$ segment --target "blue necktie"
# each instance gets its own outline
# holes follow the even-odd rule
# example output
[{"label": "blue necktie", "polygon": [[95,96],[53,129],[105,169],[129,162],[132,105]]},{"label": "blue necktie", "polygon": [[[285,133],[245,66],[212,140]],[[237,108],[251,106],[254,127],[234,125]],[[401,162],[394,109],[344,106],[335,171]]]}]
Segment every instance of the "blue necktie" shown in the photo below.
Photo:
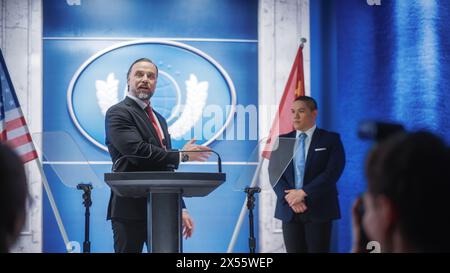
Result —
[{"label": "blue necktie", "polygon": [[307,136],[304,132],[299,135],[299,140],[297,146],[296,152],[294,156],[295,158],[295,188],[297,189],[301,189],[303,185],[303,180],[305,168],[305,140]]}]

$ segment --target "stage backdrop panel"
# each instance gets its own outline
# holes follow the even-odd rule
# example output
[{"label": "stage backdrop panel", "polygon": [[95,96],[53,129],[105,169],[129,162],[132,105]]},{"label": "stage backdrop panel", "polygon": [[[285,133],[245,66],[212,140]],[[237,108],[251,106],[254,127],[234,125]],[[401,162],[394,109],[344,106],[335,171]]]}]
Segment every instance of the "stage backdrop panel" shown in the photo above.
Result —
[{"label": "stage backdrop panel", "polygon": [[[257,1],[201,0],[192,1],[172,0],[168,1],[128,0],[55,1],[43,0],[43,12],[44,128],[44,132],[63,132],[72,139],[83,155],[74,160],[73,146],[56,141],[44,144],[44,153],[53,154],[58,151],[57,156],[49,155],[45,162],[45,170],[69,239],[82,247],[84,236],[84,207],[82,203],[82,192],[75,189],[76,183],[89,183],[77,179],[88,166],[99,180],[92,191],[91,226],[92,252],[113,252],[113,242],[111,224],[105,219],[110,190],[103,181],[103,174],[111,170],[110,158],[104,147],[104,113],[110,105],[122,99],[126,91],[126,73],[131,63],[137,58],[144,57],[150,58],[158,65],[160,73],[156,93],[152,100],[156,109],[167,118],[172,131],[174,148],[180,148],[192,136],[196,137],[198,143],[205,143],[222,155],[227,182],[207,197],[185,199],[190,213],[195,220],[195,232],[193,237],[183,242],[185,252],[225,252],[232,235],[245,196],[244,192],[235,191],[234,185],[257,141],[258,67]],[[49,203],[45,198],[44,203],[44,252],[64,252],[65,248]],[[182,165],[181,171],[217,171],[212,155],[209,163]],[[235,251],[247,252],[248,223],[244,223],[244,228],[237,241]],[[183,108],[179,106],[187,103],[198,112],[183,117]],[[69,166],[68,171],[63,172],[53,166]]]}]

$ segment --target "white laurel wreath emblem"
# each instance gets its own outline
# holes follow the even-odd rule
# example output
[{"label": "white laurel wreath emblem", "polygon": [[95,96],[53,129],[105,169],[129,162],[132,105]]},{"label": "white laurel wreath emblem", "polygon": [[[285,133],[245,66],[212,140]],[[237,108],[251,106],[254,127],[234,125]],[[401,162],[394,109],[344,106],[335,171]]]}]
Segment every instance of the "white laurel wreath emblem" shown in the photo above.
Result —
[{"label": "white laurel wreath emblem", "polygon": [[197,78],[194,74],[190,74],[190,78],[186,82],[186,102],[183,110],[179,118],[169,127],[169,131],[172,137],[176,138],[180,138],[193,127],[196,122],[201,118],[206,102],[208,95],[209,82],[205,81],[199,82]]},{"label": "white laurel wreath emblem", "polygon": [[109,73],[107,77],[106,81],[96,80],[95,84],[96,88],[96,93],[98,104],[101,110],[103,115],[105,115],[107,110],[113,105],[117,103],[119,100],[118,96],[118,92],[119,80],[115,79],[114,73]]},{"label": "white laurel wreath emblem", "polygon": [[[202,116],[203,110],[206,104],[208,93],[209,83],[206,81],[199,82],[195,74],[190,74],[189,80],[185,81],[186,87],[186,102],[179,117],[168,129],[173,138],[180,138],[191,129],[194,125]],[[114,73],[109,73],[107,77],[106,81],[98,80],[95,81],[97,101],[103,115],[105,115],[108,109],[115,104],[119,102],[119,96],[118,92],[119,80],[115,79]]]}]

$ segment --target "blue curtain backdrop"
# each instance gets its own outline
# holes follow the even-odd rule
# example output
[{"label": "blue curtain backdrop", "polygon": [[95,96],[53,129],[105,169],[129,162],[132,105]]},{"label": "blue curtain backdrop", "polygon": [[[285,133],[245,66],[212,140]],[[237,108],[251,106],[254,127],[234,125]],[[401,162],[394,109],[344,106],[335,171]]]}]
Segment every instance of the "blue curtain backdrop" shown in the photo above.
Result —
[{"label": "blue curtain backdrop", "polygon": [[357,132],[358,124],[363,120],[372,119],[403,123],[408,130],[427,129],[450,141],[450,52],[450,29],[447,22],[450,18],[450,0],[418,0],[414,1],[398,0],[381,0],[381,5],[370,6],[365,0],[315,0],[310,2],[311,20],[311,54],[312,96],[318,99],[319,107],[319,126],[341,133],[347,156],[346,167],[339,184],[342,219],[336,222],[333,233],[333,251],[348,252],[351,247],[351,206],[355,197],[365,190],[365,179],[363,173],[363,166],[366,154],[372,143],[358,139]]}]

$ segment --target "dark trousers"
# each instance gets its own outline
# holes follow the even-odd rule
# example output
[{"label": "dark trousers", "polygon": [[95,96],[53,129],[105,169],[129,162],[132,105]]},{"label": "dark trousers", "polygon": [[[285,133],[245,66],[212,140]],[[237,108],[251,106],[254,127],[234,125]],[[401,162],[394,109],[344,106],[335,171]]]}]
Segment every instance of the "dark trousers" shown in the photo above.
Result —
[{"label": "dark trousers", "polygon": [[115,253],[141,253],[143,248],[144,243],[147,243],[147,224],[145,221],[141,221],[119,220],[115,219],[110,222],[112,222],[112,226],[114,242],[114,249]]},{"label": "dark trousers", "polygon": [[284,222],[282,224],[283,236],[287,253],[328,253],[330,250],[330,241],[332,225],[332,221],[322,222],[304,222],[297,220],[298,221]]}]

